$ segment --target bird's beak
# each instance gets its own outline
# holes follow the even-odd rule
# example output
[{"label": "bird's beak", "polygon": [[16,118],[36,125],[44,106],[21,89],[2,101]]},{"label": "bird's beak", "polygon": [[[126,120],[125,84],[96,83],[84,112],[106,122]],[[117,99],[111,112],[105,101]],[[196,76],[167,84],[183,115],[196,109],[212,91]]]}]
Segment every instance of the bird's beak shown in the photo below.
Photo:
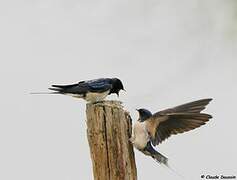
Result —
[{"label": "bird's beak", "polygon": [[126,92],[128,92],[124,89],[121,89]]}]

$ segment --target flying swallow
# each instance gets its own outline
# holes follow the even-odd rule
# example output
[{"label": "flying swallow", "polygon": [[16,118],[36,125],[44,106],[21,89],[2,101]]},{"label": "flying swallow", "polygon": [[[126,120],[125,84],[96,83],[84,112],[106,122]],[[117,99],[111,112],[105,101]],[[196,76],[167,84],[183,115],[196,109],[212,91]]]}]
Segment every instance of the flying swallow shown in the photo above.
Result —
[{"label": "flying swallow", "polygon": [[145,109],[139,109],[137,110],[139,114],[139,118],[134,125],[133,128],[132,136],[130,140],[135,147],[146,155],[150,156],[158,162],[168,166],[168,158],[164,156],[154,149],[153,147],[159,144],[172,135],[182,133],[199,127],[207,122],[212,116],[208,114],[201,113],[209,103],[213,99],[203,99],[188,103],[161,111],[152,114],[149,110]]},{"label": "flying swallow", "polygon": [[81,81],[77,83],[68,85],[51,85],[53,86],[48,89],[53,91],[55,92],[47,93],[31,93],[34,94],[58,94],[69,95],[73,97],[80,98],[81,98],[89,102],[93,103],[97,102],[102,101],[106,98],[106,96],[114,93],[118,95],[119,97],[119,93],[120,89],[125,91],[122,83],[120,79],[116,78],[99,78],[101,79],[97,79],[85,81]]}]

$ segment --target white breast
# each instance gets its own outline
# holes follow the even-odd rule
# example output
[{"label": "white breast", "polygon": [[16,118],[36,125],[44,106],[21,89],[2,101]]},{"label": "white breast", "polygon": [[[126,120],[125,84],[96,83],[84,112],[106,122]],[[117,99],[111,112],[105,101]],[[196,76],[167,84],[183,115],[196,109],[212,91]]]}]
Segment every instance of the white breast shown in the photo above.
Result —
[{"label": "white breast", "polygon": [[86,97],[84,99],[89,102],[95,102],[104,100],[105,98],[109,93],[109,91],[106,91],[102,93],[93,93],[91,92],[86,94]]},{"label": "white breast", "polygon": [[146,147],[147,143],[149,140],[149,136],[147,130],[146,132],[146,127],[144,122],[141,122],[137,121],[134,125],[133,130],[133,137],[131,138],[132,140],[133,145],[138,149],[142,150],[143,149]]}]

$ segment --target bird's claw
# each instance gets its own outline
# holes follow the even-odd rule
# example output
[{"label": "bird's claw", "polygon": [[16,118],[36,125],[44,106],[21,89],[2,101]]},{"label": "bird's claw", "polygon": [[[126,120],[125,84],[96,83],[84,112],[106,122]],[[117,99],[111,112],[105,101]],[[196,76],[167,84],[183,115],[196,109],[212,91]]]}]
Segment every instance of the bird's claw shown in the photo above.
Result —
[{"label": "bird's claw", "polygon": [[90,104],[96,105],[100,105],[104,106],[104,105],[108,107],[115,108],[121,108],[121,106],[122,108],[121,103],[118,103],[114,104],[116,103],[111,103],[111,101],[101,100],[102,101],[93,102]]},{"label": "bird's claw", "polygon": [[134,140],[134,138],[132,136],[130,139],[129,137],[129,142],[133,144]]}]

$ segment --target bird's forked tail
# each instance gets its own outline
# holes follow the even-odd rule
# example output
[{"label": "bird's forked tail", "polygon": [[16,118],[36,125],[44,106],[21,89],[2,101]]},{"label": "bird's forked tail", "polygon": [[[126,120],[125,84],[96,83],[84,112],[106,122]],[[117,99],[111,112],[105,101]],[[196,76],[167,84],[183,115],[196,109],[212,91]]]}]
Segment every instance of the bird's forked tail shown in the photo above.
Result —
[{"label": "bird's forked tail", "polygon": [[160,153],[156,151],[156,153],[152,155],[151,155],[153,159],[155,159],[157,162],[165,165],[168,166],[168,158],[167,158],[163,155]]},{"label": "bird's forked tail", "polygon": [[167,166],[168,166],[168,158],[163,155],[157,151],[153,148],[150,141],[147,143],[146,149],[145,147],[144,151],[145,151],[144,153],[150,156],[158,162],[158,163],[163,164]]},{"label": "bird's forked tail", "polygon": [[179,173],[175,170],[169,166],[168,162],[168,158],[163,155],[154,149],[153,146],[152,147],[150,140],[147,144],[146,148],[143,151],[145,154],[151,156],[154,160],[160,164],[163,164],[164,165],[174,173],[180,177],[180,178],[185,179],[184,176]]}]

